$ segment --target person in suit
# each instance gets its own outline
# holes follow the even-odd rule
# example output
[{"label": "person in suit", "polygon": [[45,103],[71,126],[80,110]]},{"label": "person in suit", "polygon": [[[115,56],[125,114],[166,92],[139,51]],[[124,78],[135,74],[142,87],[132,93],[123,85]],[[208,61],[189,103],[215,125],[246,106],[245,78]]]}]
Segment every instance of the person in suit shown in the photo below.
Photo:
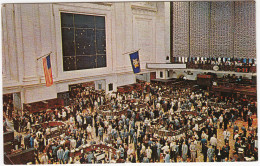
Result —
[{"label": "person in suit", "polygon": [[207,140],[206,140],[205,136],[202,136],[201,142],[202,146],[202,151],[203,151],[206,144],[207,144]]},{"label": "person in suit", "polygon": [[129,160],[131,163],[136,163],[136,160],[134,156],[132,155],[134,154],[131,154]]},{"label": "person in suit", "polygon": [[21,133],[18,133],[16,136],[18,148],[22,147],[21,146],[22,137]]},{"label": "person in suit", "polygon": [[219,118],[219,128],[222,129],[223,121],[223,114],[221,114]]},{"label": "person in suit", "polygon": [[165,163],[170,163],[170,156],[168,151],[167,151],[164,159],[165,161]]},{"label": "person in suit", "polygon": [[182,157],[185,162],[187,159],[188,147],[185,142],[185,140],[182,145]]},{"label": "person in suit", "polygon": [[54,160],[52,161],[57,162],[57,155],[58,147],[55,142],[52,146],[52,150],[53,154],[52,153],[53,159]]},{"label": "person in suit", "polygon": [[224,161],[226,158],[229,158],[229,150],[230,148],[227,142],[226,144],[224,144],[223,148],[222,146],[223,157]]},{"label": "person in suit", "polygon": [[140,163],[140,158],[141,146],[140,142],[138,142],[136,149],[137,154],[137,158]]},{"label": "person in suit", "polygon": [[45,152],[41,158],[41,164],[46,164],[44,165],[48,164],[49,159],[46,153]]},{"label": "person in suit", "polygon": [[88,124],[87,130],[88,138],[91,138],[92,140],[92,128],[90,124]]},{"label": "person in suit", "polygon": [[217,146],[217,139],[215,134],[211,137],[210,142],[211,146],[212,145],[215,150]]},{"label": "person in suit", "polygon": [[81,154],[80,160],[80,164],[82,164],[86,163],[86,160],[84,154]]},{"label": "person in suit", "polygon": [[229,142],[230,133],[226,128],[223,133],[225,143],[228,142]]},{"label": "person in suit", "polygon": [[179,149],[177,143],[176,145],[176,141],[174,141],[173,144],[172,148],[173,154],[173,158],[175,162],[177,162],[178,150]]},{"label": "person in suit", "polygon": [[52,150],[48,151],[47,150],[47,155],[49,159],[51,164],[53,163],[53,155]]},{"label": "person in suit", "polygon": [[221,148],[221,146],[219,146],[215,152],[216,159],[214,159],[218,162],[221,162],[223,158],[223,152]]},{"label": "person in suit", "polygon": [[155,143],[155,141],[152,145],[151,150],[152,148],[152,159],[154,163],[158,158],[157,155],[157,147]]},{"label": "person in suit", "polygon": [[75,149],[76,147],[77,141],[73,138],[71,138],[70,141],[70,147],[71,149]]},{"label": "person in suit", "polygon": [[57,152],[57,157],[60,164],[63,163],[64,165],[64,151],[61,146],[60,148],[59,146],[59,150]]},{"label": "person in suit", "polygon": [[247,131],[245,126],[244,124],[241,128],[241,129],[243,132],[242,137],[246,137],[246,135]]},{"label": "person in suit", "polygon": [[204,162],[207,162],[207,152],[208,150],[207,143],[205,143],[204,148],[202,150],[203,155],[204,159]]},{"label": "person in suit", "polygon": [[99,137],[101,141],[103,141],[103,137],[104,129],[101,125],[99,125],[98,132]]},{"label": "person in suit", "polygon": [[238,128],[237,123],[235,123],[233,129],[233,138],[234,140],[235,133],[238,132],[239,132],[239,126]]},{"label": "person in suit", "polygon": [[196,162],[196,153],[197,149],[195,144],[194,146],[194,142],[191,142],[190,148],[191,156],[191,162]]},{"label": "person in suit", "polygon": [[119,148],[120,154],[120,158],[124,158],[124,149],[121,144]]},{"label": "person in suit", "polygon": [[81,146],[82,143],[80,137],[79,137],[76,143],[76,147],[77,149],[80,145]]},{"label": "person in suit", "polygon": [[152,155],[152,151],[150,146],[147,147],[149,148],[145,150],[146,155],[149,160],[150,161],[151,161]]},{"label": "person in suit", "polygon": [[63,159],[64,157],[64,163],[67,164],[69,159],[69,151],[67,146],[65,149],[64,155]]},{"label": "person in suit", "polygon": [[223,122],[224,120],[224,130],[228,129],[227,128],[227,124],[228,126],[229,121],[227,117],[227,115],[225,115],[224,118]]},{"label": "person in suit", "polygon": [[86,158],[86,162],[90,164],[91,164],[93,159],[94,159],[93,153],[89,152],[88,153]]},{"label": "person in suit", "polygon": [[248,128],[252,126],[253,120],[251,116],[249,116],[248,121]]},{"label": "person in suit", "polygon": [[34,148],[34,136],[33,134],[30,138],[30,148]]}]

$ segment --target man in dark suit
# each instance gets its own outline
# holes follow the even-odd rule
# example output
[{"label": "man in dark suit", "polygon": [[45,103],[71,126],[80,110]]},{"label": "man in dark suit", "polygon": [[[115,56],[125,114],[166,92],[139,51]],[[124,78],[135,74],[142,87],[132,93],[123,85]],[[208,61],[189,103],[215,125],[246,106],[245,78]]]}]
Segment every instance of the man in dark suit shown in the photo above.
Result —
[{"label": "man in dark suit", "polygon": [[67,146],[65,149],[64,155],[63,159],[64,157],[64,163],[67,164],[69,159],[69,151]]},{"label": "man in dark suit", "polygon": [[131,154],[129,160],[131,163],[136,163],[136,160],[134,156],[132,155],[134,154]]},{"label": "man in dark suit", "polygon": [[31,148],[30,147],[30,139],[31,135],[30,135],[29,131],[27,131],[27,135],[24,137],[24,141],[25,149]]},{"label": "man in dark suit", "polygon": [[140,142],[138,142],[136,150],[137,152],[137,156],[139,163],[140,161],[140,156],[141,146]]},{"label": "man in dark suit", "polygon": [[157,147],[155,143],[153,142],[151,147],[152,151],[152,158],[153,162],[156,162],[157,158],[158,160],[157,153]]},{"label": "man in dark suit", "polygon": [[21,146],[22,137],[21,133],[19,133],[15,136],[17,137],[15,138],[17,141],[18,148],[22,147]]},{"label": "man in dark suit", "polygon": [[204,158],[204,162],[207,162],[207,153],[208,149],[207,144],[206,142],[204,145],[204,147],[202,151]]},{"label": "man in dark suit", "polygon": [[221,162],[222,160],[223,158],[224,160],[223,151],[220,146],[218,147],[220,148],[216,149],[215,153],[216,159],[214,159],[218,162]]},{"label": "man in dark suit", "polygon": [[238,132],[239,132],[239,126],[238,128],[237,123],[235,123],[233,129],[233,138],[234,140],[235,133]]}]

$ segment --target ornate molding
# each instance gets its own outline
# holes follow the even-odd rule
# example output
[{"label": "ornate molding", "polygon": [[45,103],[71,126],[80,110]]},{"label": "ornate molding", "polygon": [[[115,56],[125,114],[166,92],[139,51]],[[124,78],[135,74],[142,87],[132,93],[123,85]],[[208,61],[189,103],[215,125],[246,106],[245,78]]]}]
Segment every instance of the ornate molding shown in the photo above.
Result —
[{"label": "ornate molding", "polygon": [[[157,10],[156,3],[152,3],[148,4],[149,3],[144,3],[138,2],[140,3],[135,2],[137,3],[133,3],[131,6],[131,7],[133,14],[146,15],[152,15],[156,14]],[[151,5],[152,4],[154,5]]]},{"label": "ornate molding", "polygon": [[98,2],[94,3],[79,3],[81,2],[77,3],[68,3],[62,2],[64,3],[55,3],[55,5],[67,6],[74,7],[86,8],[106,10],[111,10],[111,7],[113,3],[103,3],[99,2],[98,4]]},{"label": "ornate molding", "polygon": [[114,3],[108,2],[94,2],[94,4],[102,5],[111,7],[113,4]]}]

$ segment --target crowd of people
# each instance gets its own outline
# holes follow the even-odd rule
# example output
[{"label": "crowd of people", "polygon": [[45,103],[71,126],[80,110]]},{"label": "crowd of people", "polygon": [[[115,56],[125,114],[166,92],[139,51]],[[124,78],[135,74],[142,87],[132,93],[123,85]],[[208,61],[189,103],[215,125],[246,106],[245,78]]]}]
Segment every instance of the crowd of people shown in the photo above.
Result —
[{"label": "crowd of people", "polygon": [[[76,157],[71,157],[70,153],[81,148],[85,145],[98,145],[103,144],[116,149],[116,153],[112,153],[105,152],[104,163],[136,163],[163,162],[167,163],[172,162],[194,162],[202,161],[206,162],[243,161],[244,157],[253,158],[252,160],[258,160],[257,130],[257,126],[253,126],[253,117],[256,113],[256,101],[224,97],[217,97],[215,94],[205,90],[198,89],[194,89],[193,86],[185,85],[185,81],[174,86],[158,84],[159,83],[143,83],[143,90],[139,91],[134,90],[126,93],[120,93],[106,94],[102,91],[97,91],[89,87],[78,87],[72,90],[71,95],[71,105],[41,112],[31,113],[25,110],[19,115],[13,115],[10,117],[8,112],[9,108],[4,111],[5,117],[13,122],[16,134],[14,144],[23,149],[35,148],[35,163],[39,164],[66,163],[100,163],[94,155],[95,151],[83,153]],[[44,127],[35,127],[49,121],[60,121],[64,123],[62,127],[63,134],[53,136],[53,128],[50,126]],[[120,115],[112,113],[126,111]],[[102,112],[110,112],[109,117]],[[242,127],[238,126],[239,121],[243,123]],[[231,141],[236,142],[231,146]],[[201,160],[199,156],[203,156]]]}]

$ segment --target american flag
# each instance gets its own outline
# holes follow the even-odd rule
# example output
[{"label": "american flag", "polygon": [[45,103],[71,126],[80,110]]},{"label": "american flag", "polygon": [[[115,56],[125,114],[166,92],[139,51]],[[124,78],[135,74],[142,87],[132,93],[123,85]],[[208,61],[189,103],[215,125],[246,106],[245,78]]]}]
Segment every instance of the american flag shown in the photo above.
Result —
[{"label": "american flag", "polygon": [[47,55],[49,56],[43,58],[43,65],[45,77],[46,82],[46,86],[48,87],[52,85],[53,83],[52,72],[50,59],[50,55]]}]

